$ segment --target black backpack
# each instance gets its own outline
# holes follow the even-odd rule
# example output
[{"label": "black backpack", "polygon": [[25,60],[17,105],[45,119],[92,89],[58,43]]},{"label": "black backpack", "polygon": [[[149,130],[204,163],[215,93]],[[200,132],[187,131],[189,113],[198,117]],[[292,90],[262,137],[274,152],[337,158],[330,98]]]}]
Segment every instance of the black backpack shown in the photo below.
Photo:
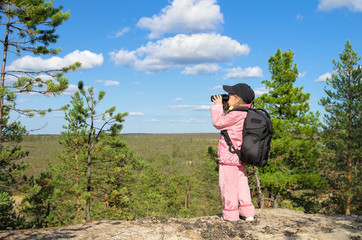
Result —
[{"label": "black backpack", "polygon": [[226,130],[222,130],[221,133],[229,147],[229,151],[238,155],[240,160],[244,163],[259,167],[263,167],[267,164],[270,147],[273,131],[272,125],[269,114],[263,109],[257,108],[240,107],[236,107],[231,111],[248,111],[246,118],[244,122],[243,133],[243,141],[240,149],[235,149]]}]

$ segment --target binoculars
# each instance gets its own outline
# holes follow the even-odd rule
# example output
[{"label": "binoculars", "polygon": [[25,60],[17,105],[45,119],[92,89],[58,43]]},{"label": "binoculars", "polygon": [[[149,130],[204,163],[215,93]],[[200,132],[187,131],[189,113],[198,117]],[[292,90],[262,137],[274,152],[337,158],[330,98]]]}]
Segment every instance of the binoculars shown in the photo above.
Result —
[{"label": "binoculars", "polygon": [[[230,97],[226,94],[220,94],[222,98],[222,103],[224,103],[228,102],[229,98]],[[211,101],[213,101],[215,96],[217,95],[212,95],[211,97]]]}]

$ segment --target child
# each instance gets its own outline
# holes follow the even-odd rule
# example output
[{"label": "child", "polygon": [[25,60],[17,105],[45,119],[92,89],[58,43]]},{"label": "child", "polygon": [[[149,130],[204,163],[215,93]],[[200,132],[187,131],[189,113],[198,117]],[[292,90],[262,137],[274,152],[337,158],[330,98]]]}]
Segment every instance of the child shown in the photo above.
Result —
[{"label": "child", "polygon": [[[223,219],[229,221],[238,221],[240,217],[247,221],[254,221],[255,210],[251,198],[246,170],[244,165],[239,159],[237,155],[230,152],[229,147],[221,135],[218,146],[219,170],[219,186],[221,190],[222,201],[224,206],[223,213]],[[228,103],[230,107],[224,114],[221,95],[216,95],[212,101],[216,104],[211,107],[212,122],[215,128],[219,130],[227,130],[235,149],[240,149],[242,142],[243,125],[247,114],[245,111],[229,111],[238,106],[245,106],[249,107],[255,96],[254,91],[246,84],[240,83],[233,86],[224,85],[223,88],[228,93],[229,97]]]}]

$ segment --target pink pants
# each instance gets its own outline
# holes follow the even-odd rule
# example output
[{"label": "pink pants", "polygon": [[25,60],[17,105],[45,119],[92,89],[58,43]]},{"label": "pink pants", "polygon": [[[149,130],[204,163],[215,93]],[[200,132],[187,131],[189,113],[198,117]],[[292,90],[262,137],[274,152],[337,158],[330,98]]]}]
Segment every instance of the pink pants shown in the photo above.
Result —
[{"label": "pink pants", "polygon": [[225,165],[219,164],[219,186],[221,190],[221,195],[224,208],[223,211],[223,219],[230,221],[235,221],[239,220],[239,215],[243,217],[253,217],[255,214],[255,210],[251,198],[250,189],[248,184],[248,180],[246,170],[244,166],[235,166]]}]

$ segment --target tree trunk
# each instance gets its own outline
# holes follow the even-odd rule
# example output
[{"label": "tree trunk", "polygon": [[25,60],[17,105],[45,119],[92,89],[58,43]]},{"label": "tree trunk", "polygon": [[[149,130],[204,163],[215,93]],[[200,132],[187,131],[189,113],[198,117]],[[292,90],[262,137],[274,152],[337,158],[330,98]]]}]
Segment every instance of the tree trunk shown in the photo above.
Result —
[{"label": "tree trunk", "polygon": [[185,195],[185,209],[189,208],[188,207],[188,190],[186,190]]},{"label": "tree trunk", "polygon": [[86,204],[86,219],[88,223],[91,221],[90,210],[90,201],[91,201],[90,197],[91,193],[91,158],[90,151],[88,151],[88,158],[87,175],[87,192],[88,194]]},{"label": "tree trunk", "polygon": [[356,199],[357,205],[356,203],[357,214],[360,214],[360,210],[361,212],[360,207],[360,200],[361,202],[360,197],[360,193],[359,188],[357,188]]},{"label": "tree trunk", "polygon": [[274,208],[278,208],[278,190],[275,190],[274,194],[273,207]]},{"label": "tree trunk", "polygon": [[[4,42],[3,59],[1,69],[1,85],[0,87],[3,88],[5,84],[5,69],[6,65],[8,48],[9,44],[8,40],[9,36],[9,23],[10,19],[8,15],[7,17],[7,24]],[[1,99],[0,97],[0,154],[2,151],[2,146],[3,141],[2,134],[3,125],[4,111],[4,97],[5,97],[4,95]]]},{"label": "tree trunk", "polygon": [[[78,188],[80,187],[79,174],[79,155],[77,151],[77,149],[75,154],[76,164],[76,183]],[[77,201],[77,213],[76,218],[78,222],[80,219],[81,204],[80,203],[80,194],[78,191],[76,195]]]},{"label": "tree trunk", "polygon": [[86,214],[87,222],[89,223],[91,220],[90,212],[91,196],[91,188],[92,190],[91,183],[91,159],[92,145],[92,141],[94,126],[94,106],[92,101],[90,120],[91,118],[90,124],[90,128],[88,134],[88,152],[87,175],[87,192],[88,194],[86,204]]},{"label": "tree trunk", "polygon": [[[360,188],[357,187],[356,190],[356,211],[358,215],[362,215],[362,209],[360,208],[361,202],[360,192]],[[358,170],[362,168],[361,167],[358,159],[357,161],[354,165],[354,171],[356,182],[356,186],[360,186],[361,184],[360,180],[361,180]]]},{"label": "tree trunk", "polygon": [[271,206],[272,200],[271,202],[272,198],[272,192],[271,191],[269,192],[268,201],[267,208],[270,208]]},{"label": "tree trunk", "polygon": [[352,158],[350,154],[348,157],[348,174],[347,181],[348,181],[347,185],[347,189],[346,204],[345,215],[350,215],[351,213],[351,204],[352,186]]},{"label": "tree trunk", "polygon": [[89,131],[88,142],[88,154],[87,171],[87,192],[88,194],[86,202],[86,219],[88,223],[91,221],[90,211],[91,193],[91,138],[92,130]]},{"label": "tree trunk", "polygon": [[[353,168],[352,170],[353,166],[352,161],[353,161],[352,156],[352,150],[350,146],[351,145],[348,145],[347,150],[348,167],[347,186],[347,193],[346,204],[345,215],[350,215],[351,207],[352,188],[353,184],[352,182]],[[348,132],[349,130],[348,139],[351,144],[353,140],[352,132],[353,130],[352,111],[351,106],[350,108],[349,106],[348,116],[349,120],[348,125]],[[351,96],[353,95],[349,93],[349,97],[350,101],[352,101]],[[349,82],[349,88],[350,86],[350,80]]]},{"label": "tree trunk", "polygon": [[257,192],[258,198],[259,208],[262,209],[264,208],[264,197],[262,193],[260,181],[260,179],[257,172],[257,169],[254,165],[253,169],[254,167],[254,173],[256,181]]},{"label": "tree trunk", "polygon": [[108,193],[108,184],[107,182],[103,183],[105,184],[105,208],[108,208],[110,204],[110,198],[111,198]]}]

